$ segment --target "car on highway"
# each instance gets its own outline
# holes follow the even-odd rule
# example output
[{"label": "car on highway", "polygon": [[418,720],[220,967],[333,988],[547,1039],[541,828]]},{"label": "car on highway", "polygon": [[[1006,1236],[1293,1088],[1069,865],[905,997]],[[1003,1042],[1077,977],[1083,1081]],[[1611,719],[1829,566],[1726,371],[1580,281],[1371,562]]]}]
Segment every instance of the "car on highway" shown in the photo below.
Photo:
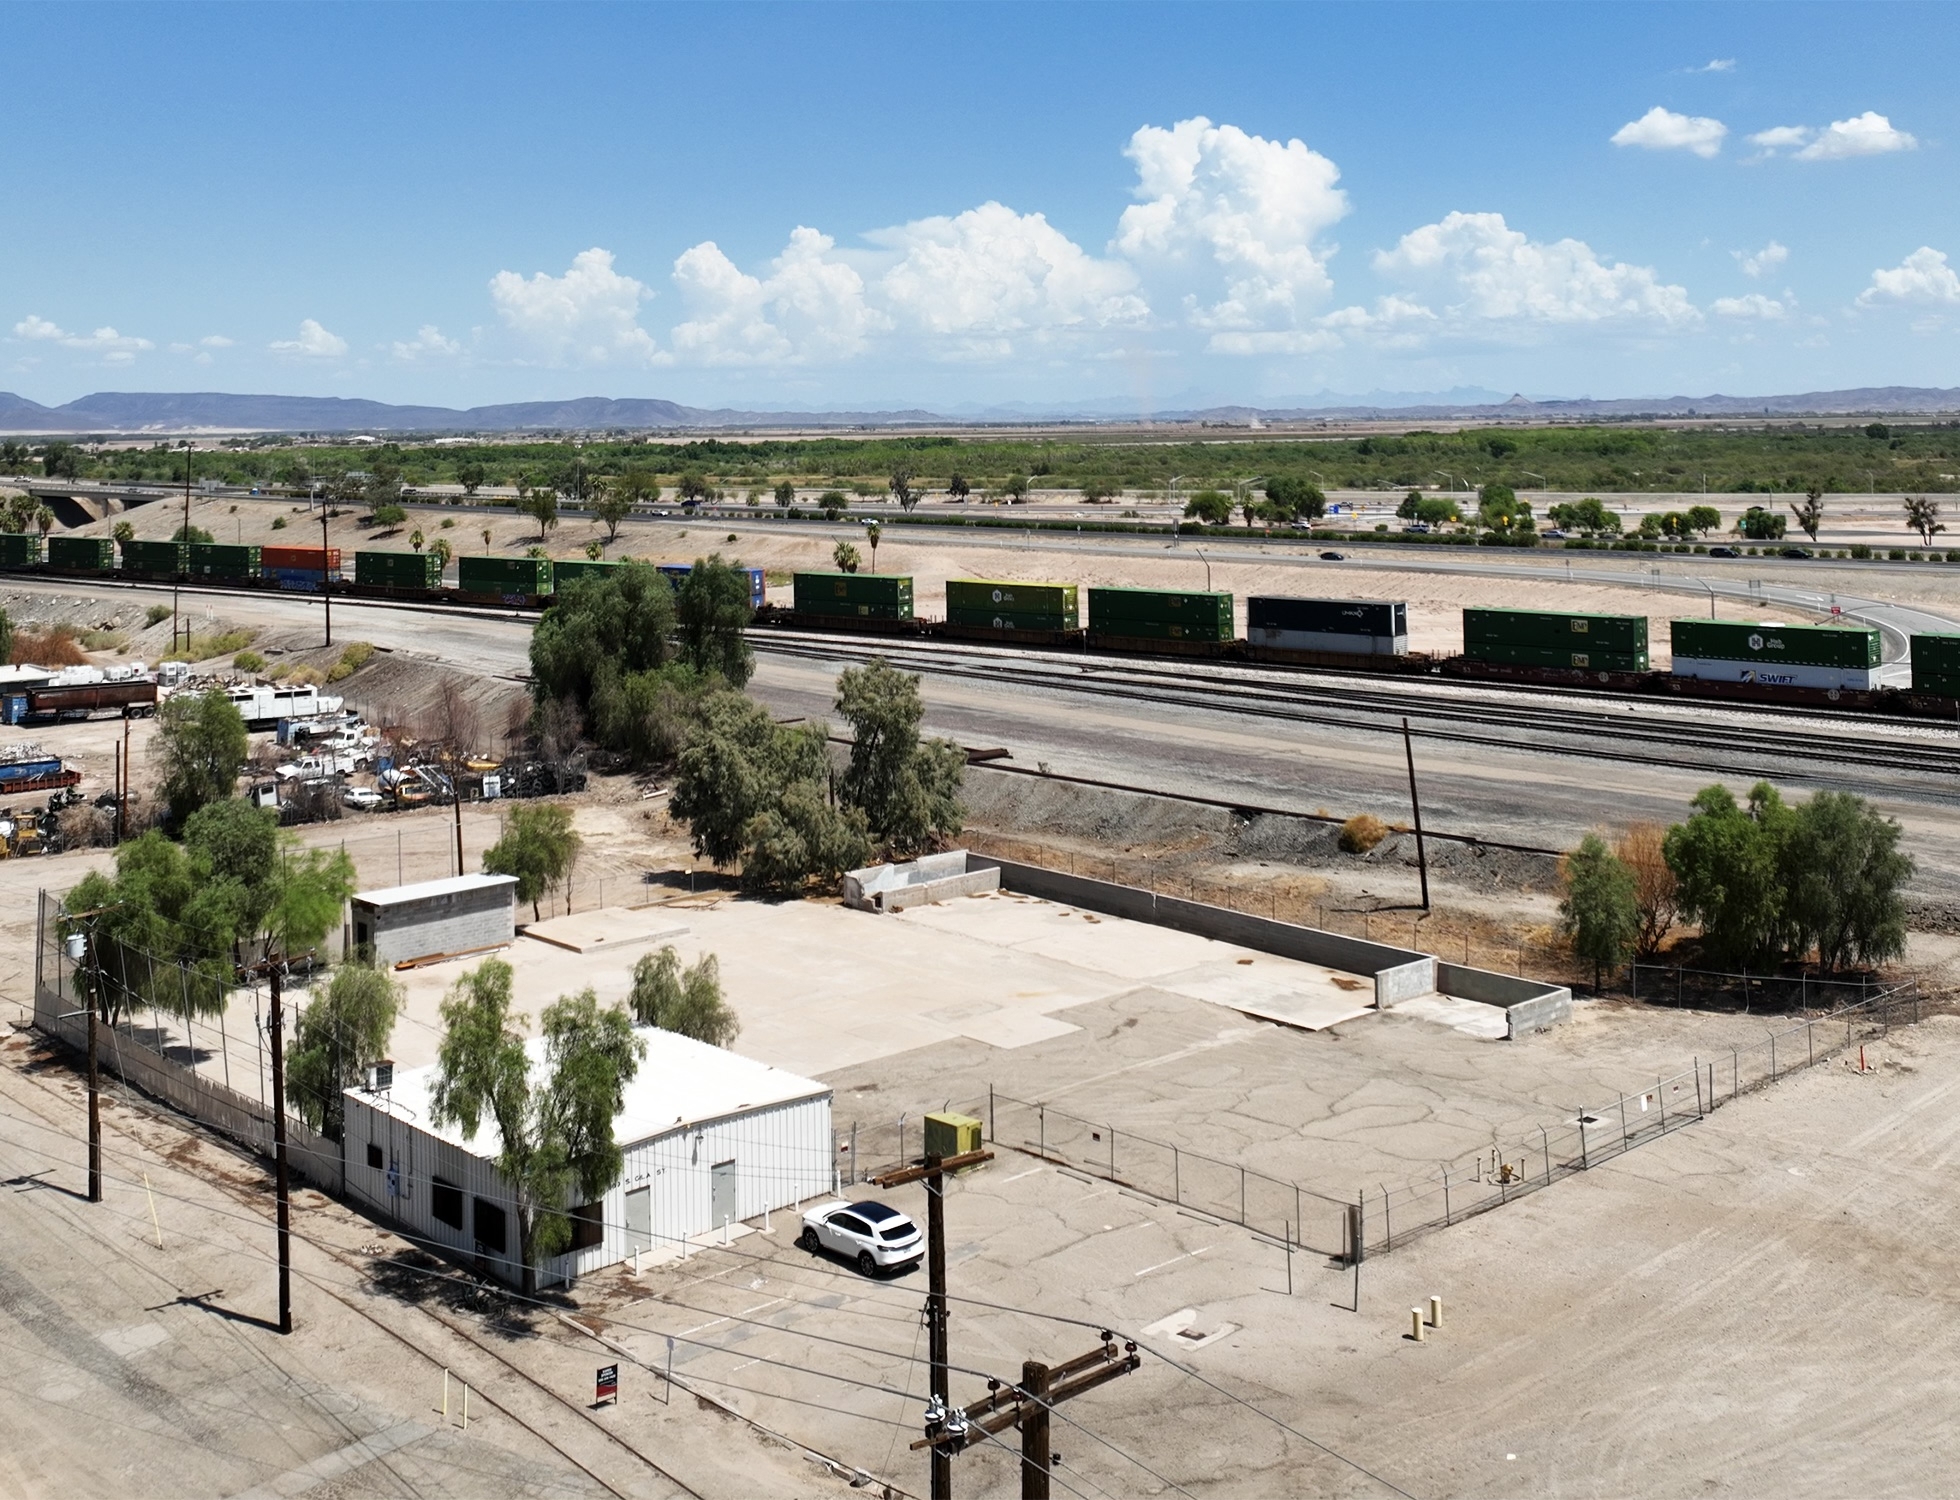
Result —
[{"label": "car on highway", "polygon": [[1541,537],[1546,540],[1565,540],[1565,534],[1560,528],[1550,528],[1540,533]]},{"label": "car on highway", "polygon": [[369,811],[379,808],[383,801],[381,794],[375,788],[360,786],[347,786],[342,789],[341,799],[343,806],[356,810]]},{"label": "car on highway", "polygon": [[1334,561],[1345,560],[1345,555],[1338,551],[1329,550],[1323,551],[1319,554],[1321,560]]},{"label": "car on highway", "polygon": [[1709,549],[1708,554],[1711,557],[1733,558],[1739,555],[1736,549],[1724,546],[1716,546]]},{"label": "car on highway", "polygon": [[1794,559],[1809,559],[1815,555],[1809,550],[1800,546],[1787,546],[1781,548],[1778,555],[1785,558]]},{"label": "car on highway", "polygon": [[859,1272],[868,1277],[918,1264],[924,1253],[924,1239],[917,1225],[906,1215],[883,1203],[867,1200],[854,1203],[833,1202],[805,1212],[798,1244],[809,1253],[830,1253],[851,1261]]}]

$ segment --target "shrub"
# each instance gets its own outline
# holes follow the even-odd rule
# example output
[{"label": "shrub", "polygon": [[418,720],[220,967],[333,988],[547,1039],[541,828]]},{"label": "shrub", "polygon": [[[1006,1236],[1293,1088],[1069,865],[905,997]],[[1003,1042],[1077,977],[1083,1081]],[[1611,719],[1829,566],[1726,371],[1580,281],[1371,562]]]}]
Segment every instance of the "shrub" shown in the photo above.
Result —
[{"label": "shrub", "polygon": [[325,680],[330,683],[336,683],[346,679],[372,659],[376,649],[372,644],[364,641],[358,641],[348,644],[341,656],[328,671]]},{"label": "shrub", "polygon": [[1889,560],[1904,560],[1908,554],[1902,549],[1895,548],[1889,550],[1887,556]]},{"label": "shrub", "polygon": [[158,604],[154,604],[146,608],[144,615],[145,628],[152,627],[173,614],[171,607]]},{"label": "shrub", "polygon": [[287,525],[286,517],[280,516],[273,519],[270,529],[275,530],[286,529]]},{"label": "shrub", "polygon": [[1867,544],[1853,544],[1849,549],[1849,556],[1855,559],[1869,559],[1872,555],[1872,547]]},{"label": "shrub", "polygon": [[86,658],[69,627],[56,626],[44,631],[16,629],[12,638],[10,656],[13,663],[54,667],[86,664]]},{"label": "shrub", "polygon": [[315,667],[300,665],[292,668],[285,676],[285,681],[295,686],[319,686],[325,681],[324,675]]},{"label": "shrub", "polygon": [[1342,826],[1338,841],[1339,846],[1343,852],[1359,855],[1369,853],[1384,840],[1390,831],[1386,824],[1369,814],[1360,814],[1348,819]]},{"label": "shrub", "polygon": [[247,650],[239,653],[233,658],[232,665],[234,669],[244,672],[256,674],[265,671],[266,659],[255,651]]}]

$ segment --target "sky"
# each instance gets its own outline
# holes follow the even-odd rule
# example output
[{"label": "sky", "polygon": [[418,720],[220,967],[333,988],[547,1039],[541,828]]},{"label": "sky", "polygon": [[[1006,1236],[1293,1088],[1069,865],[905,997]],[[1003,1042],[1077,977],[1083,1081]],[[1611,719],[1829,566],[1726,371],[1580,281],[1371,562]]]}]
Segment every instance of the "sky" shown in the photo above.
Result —
[{"label": "sky", "polygon": [[1100,407],[1120,416],[1215,402],[1278,405],[1323,393],[1513,391],[1541,397],[1766,394],[1872,385],[1960,386],[1960,8],[1948,5],[1378,4],[91,5],[9,6],[10,76],[1,130],[11,211],[0,239],[0,387],[52,405],[97,390],[213,390],[347,396],[452,406],[603,395],[766,409]]}]

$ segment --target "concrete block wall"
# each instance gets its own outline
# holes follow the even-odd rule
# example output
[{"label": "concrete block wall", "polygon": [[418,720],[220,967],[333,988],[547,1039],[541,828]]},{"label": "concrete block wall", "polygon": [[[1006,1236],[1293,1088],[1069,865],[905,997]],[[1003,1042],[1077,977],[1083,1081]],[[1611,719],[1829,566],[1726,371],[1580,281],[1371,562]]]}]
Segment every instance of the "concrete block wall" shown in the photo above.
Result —
[{"label": "concrete block wall", "polygon": [[1001,887],[1109,915],[1163,926],[1348,973],[1373,975],[1377,1008],[1435,991],[1438,963],[1431,955],[1089,878],[982,855],[969,855],[969,867],[999,869]]},{"label": "concrete block wall", "polygon": [[1514,1039],[1570,1018],[1572,997],[1569,988],[1549,985],[1541,981],[1441,961],[1437,965],[1437,987],[1448,994],[1505,1008],[1509,1023],[1508,1035]]},{"label": "concrete block wall", "polygon": [[999,888],[999,872],[991,868],[969,868],[967,850],[955,850],[905,863],[876,865],[846,873],[842,883],[842,900],[846,906],[861,910],[893,912]]},{"label": "concrete block wall", "polygon": [[357,904],[354,915],[356,938],[365,923],[372,934],[372,945],[377,963],[389,964],[445,953],[468,953],[511,942],[514,936],[514,907],[509,886],[461,893],[441,899],[443,904],[430,909],[418,903],[400,907],[365,908]]}]

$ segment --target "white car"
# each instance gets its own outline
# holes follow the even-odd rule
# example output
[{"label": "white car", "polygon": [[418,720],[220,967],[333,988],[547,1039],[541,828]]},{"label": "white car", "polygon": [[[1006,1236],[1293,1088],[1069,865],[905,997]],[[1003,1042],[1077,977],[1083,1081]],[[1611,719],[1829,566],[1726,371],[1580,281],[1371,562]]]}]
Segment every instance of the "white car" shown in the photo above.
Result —
[{"label": "white car", "polygon": [[827,1251],[852,1261],[861,1274],[868,1276],[917,1264],[923,1257],[925,1246],[922,1232],[908,1216],[875,1200],[852,1203],[830,1203],[806,1212],[798,1244],[809,1253]]},{"label": "white car", "polygon": [[361,786],[348,786],[343,788],[341,800],[344,806],[357,810],[370,811],[380,807],[383,800],[379,792],[372,788]]}]

